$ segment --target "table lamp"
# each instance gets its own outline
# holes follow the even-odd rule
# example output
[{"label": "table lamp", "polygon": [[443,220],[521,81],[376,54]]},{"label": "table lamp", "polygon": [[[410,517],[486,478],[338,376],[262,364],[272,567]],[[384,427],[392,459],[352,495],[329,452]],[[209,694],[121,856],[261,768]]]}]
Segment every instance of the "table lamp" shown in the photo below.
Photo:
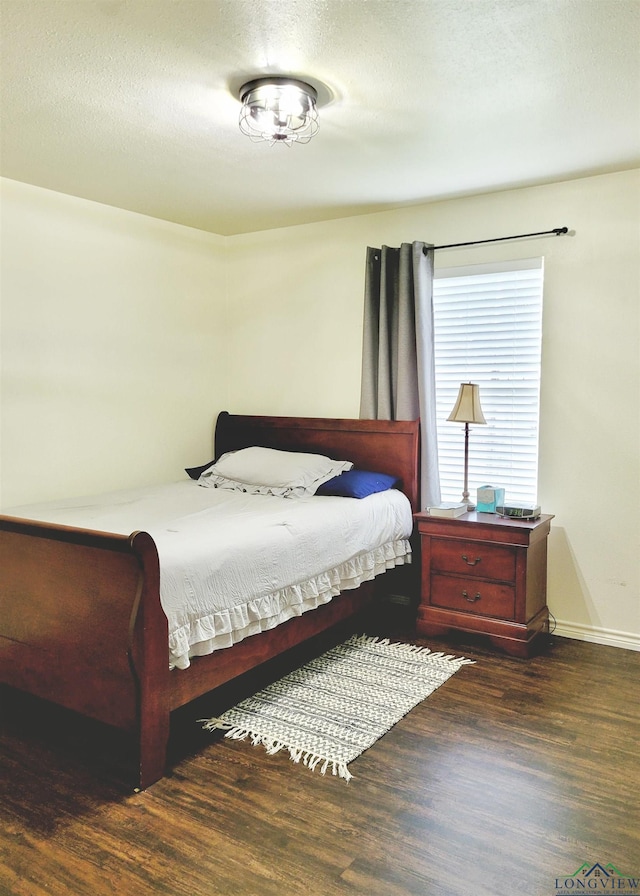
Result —
[{"label": "table lamp", "polygon": [[461,383],[456,403],[451,413],[447,419],[448,421],[464,423],[465,437],[464,462],[464,486],[462,496],[462,502],[467,504],[468,510],[475,510],[475,504],[469,504],[468,477],[469,424],[487,424],[481,408],[478,385],[471,383]]}]

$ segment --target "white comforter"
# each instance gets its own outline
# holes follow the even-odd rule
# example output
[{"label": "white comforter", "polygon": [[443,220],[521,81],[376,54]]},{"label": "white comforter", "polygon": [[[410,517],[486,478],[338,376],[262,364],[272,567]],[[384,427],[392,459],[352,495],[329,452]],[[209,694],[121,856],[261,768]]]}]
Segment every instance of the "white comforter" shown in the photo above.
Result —
[{"label": "white comforter", "polygon": [[203,488],[190,481],[7,510],[11,515],[127,535],[137,530],[148,531],[155,541],[160,559],[160,596],[169,624],[169,659],[171,667],[187,668],[191,657],[205,655],[323,604],[343,590],[354,588],[397,564],[410,562],[411,507],[405,495],[394,489],[359,500],[339,497],[284,498]]}]

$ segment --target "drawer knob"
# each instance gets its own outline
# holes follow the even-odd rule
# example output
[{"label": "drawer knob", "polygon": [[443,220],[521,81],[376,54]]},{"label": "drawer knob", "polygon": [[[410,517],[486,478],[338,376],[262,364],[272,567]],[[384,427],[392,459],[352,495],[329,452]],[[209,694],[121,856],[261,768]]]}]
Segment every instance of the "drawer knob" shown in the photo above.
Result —
[{"label": "drawer knob", "polygon": [[481,562],[481,558],[477,557],[473,560],[469,560],[468,556],[466,555],[462,555],[462,558],[465,563],[470,566],[474,566]]},{"label": "drawer knob", "polygon": [[467,602],[473,603],[480,600],[481,596],[478,591],[474,596],[470,596],[466,590],[462,590],[462,595]]}]

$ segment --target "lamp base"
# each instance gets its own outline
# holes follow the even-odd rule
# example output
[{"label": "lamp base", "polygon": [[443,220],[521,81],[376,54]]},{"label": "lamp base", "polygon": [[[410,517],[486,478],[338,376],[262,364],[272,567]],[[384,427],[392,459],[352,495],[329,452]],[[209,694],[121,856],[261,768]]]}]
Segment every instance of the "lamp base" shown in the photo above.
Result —
[{"label": "lamp base", "polygon": [[465,487],[462,494],[461,503],[466,504],[467,506],[467,512],[474,511],[476,510],[476,504],[470,500],[470,495],[465,481]]}]

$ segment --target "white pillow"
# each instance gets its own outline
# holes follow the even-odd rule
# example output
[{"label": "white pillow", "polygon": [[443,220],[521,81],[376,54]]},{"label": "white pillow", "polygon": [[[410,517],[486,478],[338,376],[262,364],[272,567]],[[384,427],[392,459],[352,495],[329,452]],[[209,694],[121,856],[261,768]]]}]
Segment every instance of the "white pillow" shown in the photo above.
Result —
[{"label": "white pillow", "polygon": [[236,490],[252,494],[266,494],[287,497],[301,497],[313,494],[321,484],[353,467],[353,463],[346,461],[336,461],[322,455],[292,452],[254,446],[225,454],[199,477],[199,483],[204,486]]}]

